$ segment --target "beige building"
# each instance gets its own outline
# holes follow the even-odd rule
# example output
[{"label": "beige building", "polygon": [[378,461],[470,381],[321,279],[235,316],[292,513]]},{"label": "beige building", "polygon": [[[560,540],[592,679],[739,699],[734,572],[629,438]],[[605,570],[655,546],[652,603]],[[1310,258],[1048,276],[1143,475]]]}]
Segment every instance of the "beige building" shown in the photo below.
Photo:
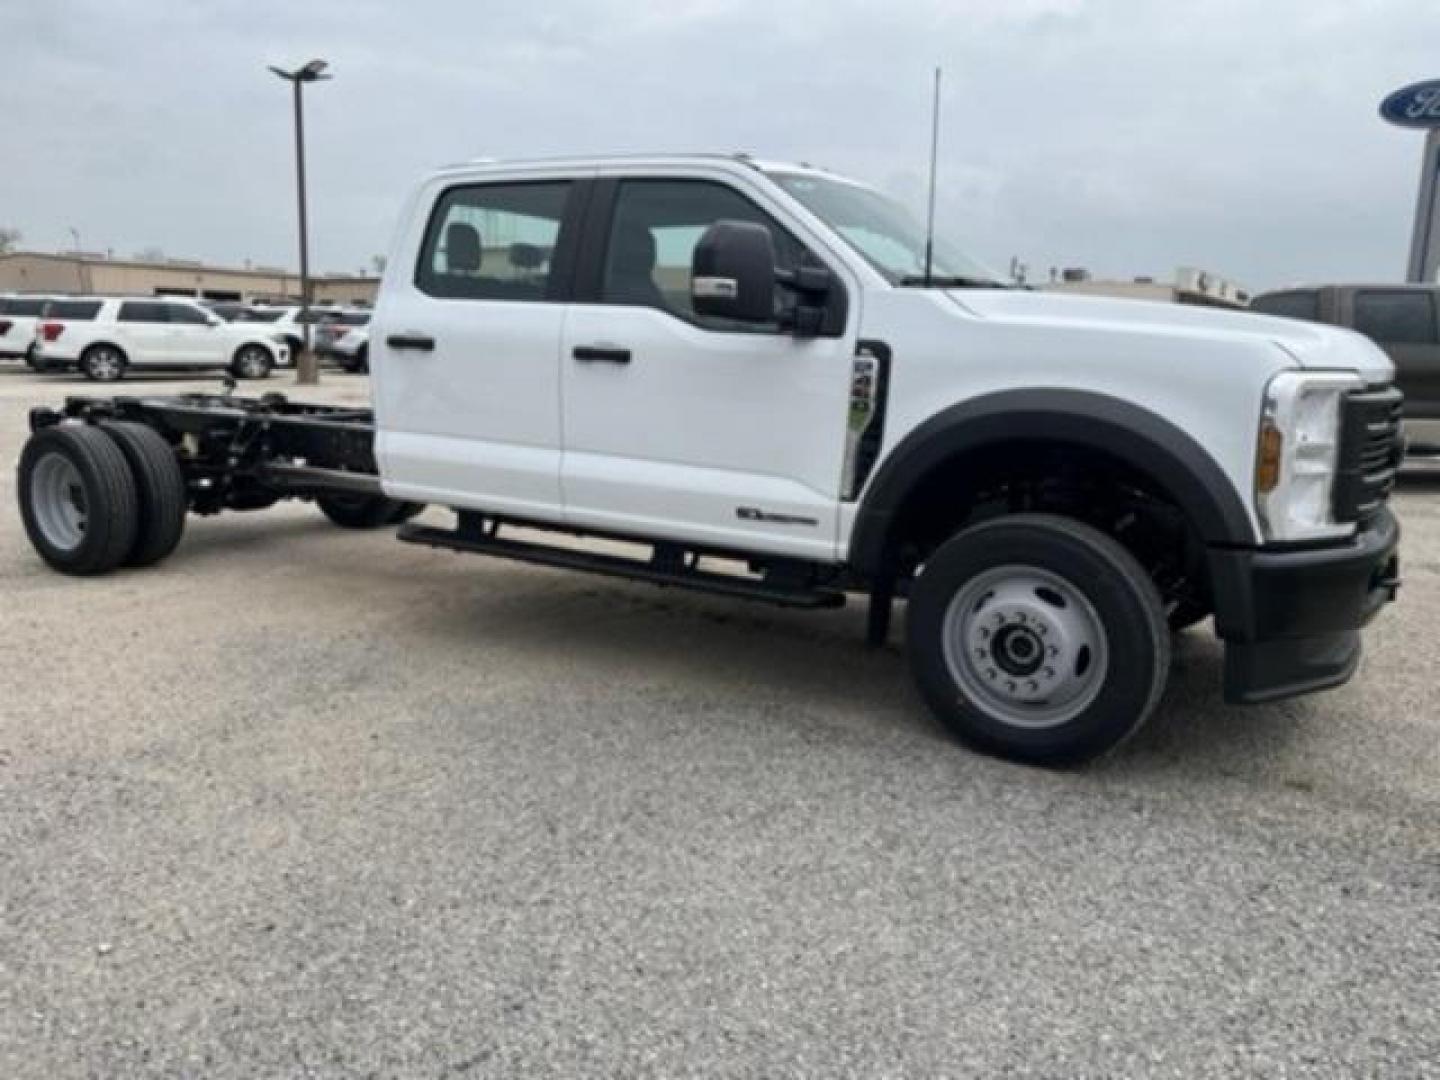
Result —
[{"label": "beige building", "polygon": [[[90,253],[58,254],[31,252],[0,254],[0,292],[56,294],[175,295],[217,300],[300,299],[299,276],[280,268],[258,267],[236,268],[219,267],[183,260],[145,261],[121,259]],[[312,278],[312,296],[317,303],[373,304],[379,278],[354,275],[325,275]]]},{"label": "beige building", "polygon": [[1189,267],[1176,269],[1172,280],[1167,281],[1146,277],[1123,280],[1093,279],[1085,269],[1067,269],[1055,279],[1038,287],[1048,290],[1125,298],[1232,308],[1244,308],[1249,306],[1250,294],[1234,282],[1219,275]]}]

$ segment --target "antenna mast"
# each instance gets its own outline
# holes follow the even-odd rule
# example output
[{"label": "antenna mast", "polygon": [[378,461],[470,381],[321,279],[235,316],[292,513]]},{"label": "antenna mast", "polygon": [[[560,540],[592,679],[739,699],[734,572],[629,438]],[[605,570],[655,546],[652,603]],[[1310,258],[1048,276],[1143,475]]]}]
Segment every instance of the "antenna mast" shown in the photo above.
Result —
[{"label": "antenna mast", "polygon": [[942,75],[941,68],[937,66],[934,75],[934,94],[932,110],[932,133],[929,176],[928,206],[925,249],[924,281],[927,288],[932,282],[933,244],[939,131],[941,80]]}]

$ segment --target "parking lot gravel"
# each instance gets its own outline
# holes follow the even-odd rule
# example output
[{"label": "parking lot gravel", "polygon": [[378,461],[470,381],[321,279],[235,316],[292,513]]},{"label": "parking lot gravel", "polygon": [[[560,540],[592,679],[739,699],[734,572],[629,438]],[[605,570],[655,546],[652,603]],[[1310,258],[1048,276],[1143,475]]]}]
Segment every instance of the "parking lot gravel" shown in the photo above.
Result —
[{"label": "parking lot gravel", "polygon": [[[949,742],[910,689],[899,631],[885,650],[865,649],[862,609],[804,614],[402,545],[389,534],[339,531],[307,504],[192,521],[177,554],[159,567],[84,581],[50,573],[28,547],[15,507],[14,474],[28,407],[94,389],[75,379],[0,372],[0,1077],[563,1076],[1440,1076],[1440,481],[1410,479],[1395,501],[1404,526],[1402,598],[1370,628],[1359,676],[1341,690],[1272,706],[1230,710],[1219,702],[1221,648],[1206,629],[1179,637],[1171,687],[1154,722],[1115,756],[1079,772],[1041,772],[982,758]],[[366,380],[330,374],[315,398],[364,401]],[[135,381],[122,389],[164,392],[195,384]]]}]

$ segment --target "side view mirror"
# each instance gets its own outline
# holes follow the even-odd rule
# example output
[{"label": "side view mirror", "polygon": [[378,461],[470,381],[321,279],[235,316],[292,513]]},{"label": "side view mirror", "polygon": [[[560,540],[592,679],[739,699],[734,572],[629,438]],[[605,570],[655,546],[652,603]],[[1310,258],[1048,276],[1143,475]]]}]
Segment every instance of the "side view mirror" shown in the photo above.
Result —
[{"label": "side view mirror", "polygon": [[745,322],[764,323],[775,319],[774,291],[776,279],[774,243],[769,230],[758,223],[723,219],[714,222],[707,228],[696,245],[692,256],[691,297],[694,310],[699,315]]}]

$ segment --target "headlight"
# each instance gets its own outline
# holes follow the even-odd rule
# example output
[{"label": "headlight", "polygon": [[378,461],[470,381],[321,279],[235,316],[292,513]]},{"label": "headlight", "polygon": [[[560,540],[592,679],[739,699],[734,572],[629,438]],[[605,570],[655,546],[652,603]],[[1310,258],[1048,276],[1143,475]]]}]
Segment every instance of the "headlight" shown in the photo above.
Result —
[{"label": "headlight", "polygon": [[288,345],[288,340],[284,334],[273,334],[271,337],[272,342],[282,345]]},{"label": "headlight", "polygon": [[1258,440],[1255,468],[1255,506],[1267,541],[1297,541],[1348,536],[1354,531],[1354,524],[1335,522],[1331,503],[1339,448],[1341,398],[1346,392],[1363,387],[1361,379],[1351,373],[1290,371],[1275,376],[1267,386]]}]

